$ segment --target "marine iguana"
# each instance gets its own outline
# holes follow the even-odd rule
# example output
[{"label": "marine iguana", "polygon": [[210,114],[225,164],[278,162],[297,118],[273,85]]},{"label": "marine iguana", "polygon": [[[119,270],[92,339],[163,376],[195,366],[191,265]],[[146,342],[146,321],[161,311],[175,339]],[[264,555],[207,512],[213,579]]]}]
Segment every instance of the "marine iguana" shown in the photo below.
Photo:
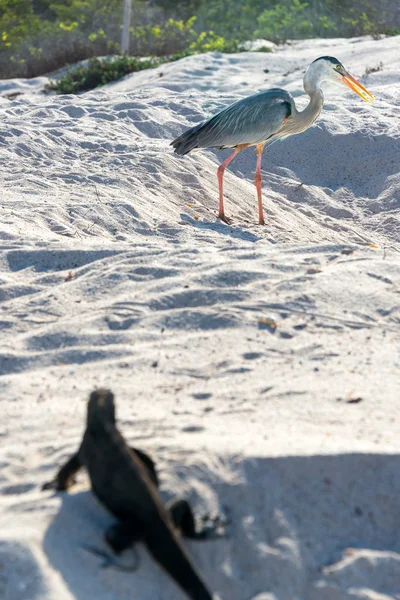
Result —
[{"label": "marine iguana", "polygon": [[192,563],[179,538],[176,526],[188,537],[205,537],[203,532],[196,533],[194,518],[189,504],[183,499],[171,504],[168,511],[163,505],[157,491],[158,480],[153,460],[142,451],[130,448],[116,427],[114,397],[111,391],[102,389],[91,393],[88,405],[86,429],[79,449],[60,470],[54,480],[44,485],[43,489],[67,490],[73,483],[75,474],[83,466],[88,472],[94,494],[113,515],[119,520],[106,531],[106,540],[117,554],[137,541],[143,541],[154,558],[171,576],[192,600],[212,600],[212,596]]}]

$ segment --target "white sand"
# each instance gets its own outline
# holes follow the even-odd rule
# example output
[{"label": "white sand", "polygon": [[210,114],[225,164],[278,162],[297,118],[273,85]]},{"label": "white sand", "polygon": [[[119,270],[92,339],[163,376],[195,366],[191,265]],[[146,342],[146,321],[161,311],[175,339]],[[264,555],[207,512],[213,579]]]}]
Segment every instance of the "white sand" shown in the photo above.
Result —
[{"label": "white sand", "polygon": [[[1,351],[0,597],[9,600],[171,600],[184,597],[140,547],[141,566],[133,575],[100,568],[101,560],[79,548],[86,542],[103,549],[102,533],[112,519],[92,497],[83,474],[73,493],[54,496],[39,489],[78,444],[83,428],[88,392],[103,384],[116,392],[121,429],[131,442],[151,453],[158,462],[165,498],[176,492],[187,496],[200,512],[229,508],[232,519],[230,540],[187,544],[190,552],[211,589],[224,600],[400,600],[400,461],[399,457],[400,209],[400,37],[383,39],[319,40],[294,43],[269,54],[209,55],[193,57],[127,78],[100,90],[78,96],[45,96],[39,92],[46,80],[0,82],[1,274]],[[245,150],[226,172],[226,212],[235,219],[231,227],[217,221],[217,165],[228,153],[207,151],[179,158],[167,146],[175,136],[237,98],[269,87],[286,86],[303,106],[302,75],[307,65],[320,55],[335,55],[377,98],[371,106],[344,88],[326,86],[324,112],[311,130],[266,149],[263,161],[266,228],[256,226],[255,150]],[[4,94],[31,89],[11,102]],[[365,70],[383,63],[381,70],[365,76]]]}]

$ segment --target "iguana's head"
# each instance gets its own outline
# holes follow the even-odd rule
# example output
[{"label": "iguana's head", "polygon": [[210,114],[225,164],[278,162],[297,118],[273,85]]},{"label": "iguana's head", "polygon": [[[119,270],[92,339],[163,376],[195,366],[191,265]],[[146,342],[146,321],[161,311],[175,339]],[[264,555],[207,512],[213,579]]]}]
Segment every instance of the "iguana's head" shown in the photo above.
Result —
[{"label": "iguana's head", "polygon": [[114,395],[110,390],[104,389],[100,389],[92,392],[89,399],[88,406],[88,411],[87,415],[88,423],[94,420],[100,420],[104,422],[108,422],[115,423],[115,412]]}]

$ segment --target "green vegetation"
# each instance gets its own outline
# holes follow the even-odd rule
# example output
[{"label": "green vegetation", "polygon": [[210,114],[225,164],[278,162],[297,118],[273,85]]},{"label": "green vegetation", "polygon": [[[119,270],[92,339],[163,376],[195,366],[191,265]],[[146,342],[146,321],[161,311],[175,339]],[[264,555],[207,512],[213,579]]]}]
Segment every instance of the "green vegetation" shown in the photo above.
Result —
[{"label": "green vegetation", "polygon": [[[141,59],[130,56],[119,56],[102,59],[92,58],[86,63],[68,69],[67,73],[58,80],[52,80],[46,90],[64,94],[71,94],[91,89],[119,79],[129,73],[155,67],[167,62],[175,61],[181,58],[202,52],[215,51],[228,53],[239,52],[238,42],[234,41],[227,42],[221,37],[212,32],[202,32],[198,36],[192,27],[196,17],[193,17],[186,22],[169,19],[164,28],[147,26],[138,28],[132,32],[137,45],[144,54],[150,44],[157,56]],[[172,54],[160,55],[162,53],[181,45],[184,49]]]},{"label": "green vegetation", "polygon": [[[130,41],[130,58],[120,57],[114,60],[91,61],[87,67],[79,66],[73,76],[70,72],[64,79],[63,87],[69,77],[68,89],[88,89],[88,85],[101,85],[112,77],[120,77],[129,72],[163,63],[171,54],[179,56],[208,51],[237,52],[241,42],[261,37],[278,43],[293,38],[332,37],[367,35],[378,36],[382,34],[395,35],[400,34],[400,19],[396,0],[132,0],[132,22]],[[63,66],[94,57],[120,54],[120,44],[123,4],[121,0],[6,0],[0,0],[0,78],[29,77],[51,72]],[[143,61],[138,57],[157,57]]]},{"label": "green vegetation", "polygon": [[134,53],[139,56],[143,56],[150,53],[158,56],[162,56],[179,52],[186,50],[190,53],[214,51],[225,52],[238,52],[238,41],[232,39],[228,40],[211,30],[198,32],[195,28],[197,18],[193,16],[187,20],[176,20],[172,18],[167,19],[163,25],[151,25],[131,27],[131,45],[134,49]]},{"label": "green vegetation", "polygon": [[211,26],[220,35],[229,39],[233,31],[239,40],[261,37],[278,43],[291,39],[301,39],[317,37],[345,37],[386,34],[397,35],[400,31],[400,14],[398,10],[398,0],[201,0],[197,9],[198,23],[205,29]]},{"label": "green vegetation", "polygon": [[113,59],[108,59],[100,60],[97,58],[90,58],[87,65],[81,64],[68,70],[66,74],[58,80],[51,81],[47,88],[50,91],[55,91],[61,94],[74,94],[80,91],[86,91],[119,79],[129,73],[155,67],[162,63],[159,59],[153,58],[146,60],[139,60],[133,57],[127,56],[120,56]]},{"label": "green vegetation", "polygon": [[122,17],[119,0],[70,0],[57,4],[47,0],[0,0],[0,77],[32,77],[54,70],[71,63],[99,54],[107,54],[119,52],[119,45],[116,41]]},{"label": "green vegetation", "polygon": [[159,66],[164,63],[174,61],[184,57],[199,53],[199,51],[194,49],[189,49],[170,55],[159,57],[152,57],[148,59],[139,59],[129,56],[119,56],[100,60],[97,58],[90,58],[86,65],[82,63],[75,67],[71,67],[64,76],[56,80],[50,80],[50,83],[45,87],[49,91],[55,91],[61,94],[74,94],[81,91],[86,91],[120,79],[127,74]]}]

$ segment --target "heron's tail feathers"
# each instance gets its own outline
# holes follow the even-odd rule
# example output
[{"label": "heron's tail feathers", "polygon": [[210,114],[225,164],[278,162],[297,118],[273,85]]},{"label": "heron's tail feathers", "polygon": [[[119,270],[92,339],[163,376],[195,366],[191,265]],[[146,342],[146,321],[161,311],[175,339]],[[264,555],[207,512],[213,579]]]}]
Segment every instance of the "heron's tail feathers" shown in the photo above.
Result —
[{"label": "heron's tail feathers", "polygon": [[170,145],[174,147],[175,153],[180,155],[184,155],[195,149],[199,147],[198,133],[202,128],[204,124],[202,123],[184,132],[184,133],[179,137],[172,141]]}]

